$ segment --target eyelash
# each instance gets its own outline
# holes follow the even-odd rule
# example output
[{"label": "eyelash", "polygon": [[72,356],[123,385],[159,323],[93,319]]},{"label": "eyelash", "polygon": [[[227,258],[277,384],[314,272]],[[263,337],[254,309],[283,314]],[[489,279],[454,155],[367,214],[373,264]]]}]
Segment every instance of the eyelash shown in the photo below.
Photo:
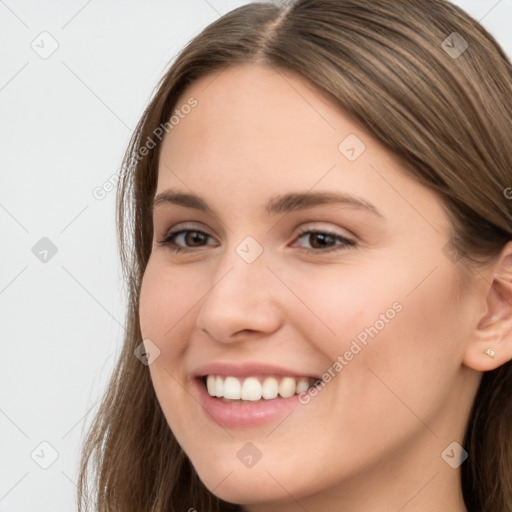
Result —
[{"label": "eyelash", "polygon": [[[299,232],[296,238],[300,238],[305,235],[318,234],[327,235],[342,242],[342,245],[337,247],[325,250],[319,249],[311,249],[302,247],[298,247],[299,251],[310,253],[327,253],[340,251],[357,244],[354,241],[332,232],[321,230],[310,230],[304,229]],[[182,230],[171,231],[166,234],[163,240],[159,241],[157,245],[166,246],[172,251],[176,253],[180,252],[185,253],[194,251],[194,248],[185,248],[178,246],[172,244],[172,240],[177,236],[181,234],[191,232],[198,233],[207,237],[211,236],[202,231],[194,229],[180,229]]]}]

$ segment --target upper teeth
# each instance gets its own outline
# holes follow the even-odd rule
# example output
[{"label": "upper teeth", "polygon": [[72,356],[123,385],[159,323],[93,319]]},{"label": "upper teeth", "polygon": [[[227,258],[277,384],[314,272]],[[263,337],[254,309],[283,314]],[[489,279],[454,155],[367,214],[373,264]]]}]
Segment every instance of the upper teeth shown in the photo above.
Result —
[{"label": "upper teeth", "polygon": [[225,377],[209,375],[207,377],[207,388],[209,395],[217,397],[222,397],[227,399],[256,401],[262,398],[267,399],[274,399],[279,395],[284,398],[306,391],[310,386],[310,379],[303,377],[297,379],[293,377],[284,377],[279,381],[273,377],[267,377],[261,383],[258,377],[241,378],[230,376]]}]

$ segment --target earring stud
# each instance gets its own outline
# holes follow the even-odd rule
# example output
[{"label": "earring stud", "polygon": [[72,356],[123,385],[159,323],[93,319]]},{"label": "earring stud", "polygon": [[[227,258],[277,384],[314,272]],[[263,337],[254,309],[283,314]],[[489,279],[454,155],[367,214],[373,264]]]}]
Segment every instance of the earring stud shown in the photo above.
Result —
[{"label": "earring stud", "polygon": [[493,349],[492,348],[488,348],[484,350],[484,353],[493,358],[495,357],[495,353]]}]

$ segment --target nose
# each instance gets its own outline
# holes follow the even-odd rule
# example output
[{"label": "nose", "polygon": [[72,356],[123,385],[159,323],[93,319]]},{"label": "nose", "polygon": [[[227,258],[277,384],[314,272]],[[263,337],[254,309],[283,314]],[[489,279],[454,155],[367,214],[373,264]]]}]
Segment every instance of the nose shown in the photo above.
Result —
[{"label": "nose", "polygon": [[201,303],[195,326],[204,331],[214,340],[224,343],[232,343],[249,337],[265,336],[270,334],[278,329],[282,321],[281,314],[277,297],[279,282],[267,267],[262,256],[252,263],[246,263],[235,254],[226,264],[219,265],[211,280],[209,290]]}]

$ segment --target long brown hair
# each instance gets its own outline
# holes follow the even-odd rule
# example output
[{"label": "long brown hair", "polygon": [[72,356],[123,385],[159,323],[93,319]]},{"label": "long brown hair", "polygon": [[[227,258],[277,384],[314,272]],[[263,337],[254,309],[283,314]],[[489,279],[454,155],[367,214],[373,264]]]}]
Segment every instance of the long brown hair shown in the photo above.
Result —
[{"label": "long brown hair", "polygon": [[[299,0],[295,2],[247,4],[224,15],[187,44],[162,79],[153,98],[139,122],[126,153],[117,195],[119,245],[128,296],[124,345],[109,384],[83,446],[78,486],[79,511],[94,499],[94,509],[101,512],[139,510],[159,512],[182,511],[193,508],[203,512],[241,509],[221,501],[206,489],[169,428],[156,397],[147,367],[134,356],[134,349],[142,342],[138,314],[139,290],[152,245],[152,220],[149,207],[156,190],[160,141],[158,127],[168,127],[180,95],[193,80],[241,63],[262,63],[303,76],[402,160],[413,178],[437,192],[452,222],[452,238],[461,274],[494,258],[512,237],[512,205],[503,192],[512,182],[512,65],[493,37],[465,12],[444,0]],[[471,412],[464,444],[469,457],[462,467],[462,488],[469,511],[508,512],[512,509],[512,362],[484,374]],[[93,490],[89,490],[89,469],[94,469]]]}]

